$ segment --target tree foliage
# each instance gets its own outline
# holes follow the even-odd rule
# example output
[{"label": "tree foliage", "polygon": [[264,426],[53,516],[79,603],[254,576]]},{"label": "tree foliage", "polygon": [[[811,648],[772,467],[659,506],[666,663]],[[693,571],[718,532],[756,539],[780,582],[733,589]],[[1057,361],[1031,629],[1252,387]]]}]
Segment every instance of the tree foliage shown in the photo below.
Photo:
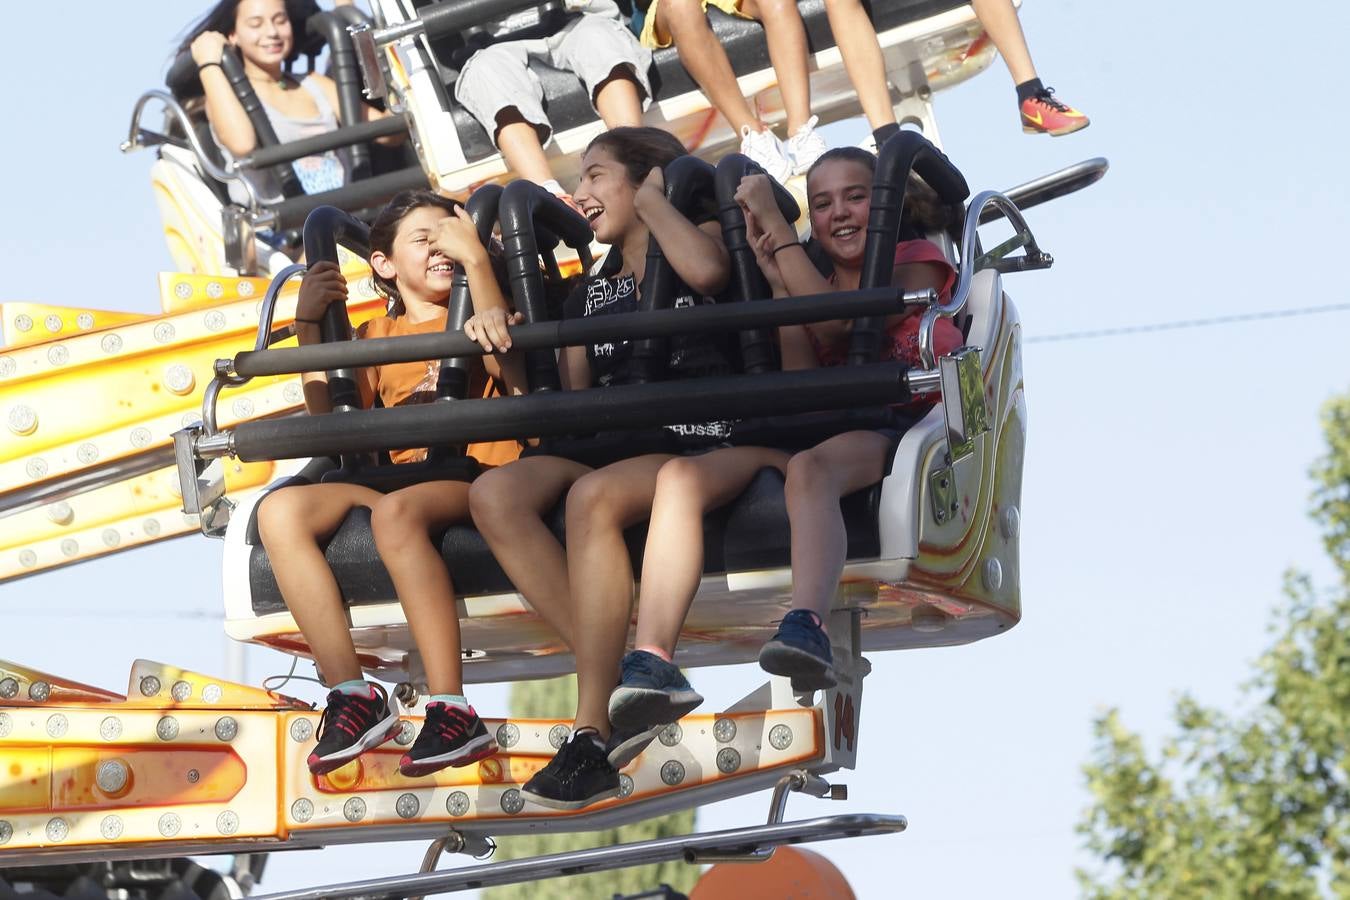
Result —
[{"label": "tree foliage", "polygon": [[1324,543],[1338,573],[1334,585],[1320,594],[1306,575],[1286,576],[1285,598],[1272,623],[1273,644],[1258,659],[1254,676],[1244,690],[1246,711],[1229,716],[1183,695],[1173,712],[1177,730],[1153,757],[1113,708],[1094,722],[1094,751],[1085,771],[1094,802],[1078,828],[1101,865],[1077,873],[1084,895],[1102,900],[1133,898],[1350,898],[1350,395],[1329,402],[1323,416],[1329,451],[1314,467],[1313,517],[1324,529]]},{"label": "tree foliage", "polygon": [[[491,888],[483,892],[484,900],[550,900],[554,898],[606,900],[616,895],[634,894],[666,884],[687,894],[701,870],[682,861]],[[587,833],[550,833],[502,838],[494,859],[499,861],[686,834],[693,832],[694,812],[690,810],[648,820],[622,827]],[[570,718],[576,702],[576,681],[574,676],[554,680],[516,683],[511,690],[511,713],[518,718]]]}]

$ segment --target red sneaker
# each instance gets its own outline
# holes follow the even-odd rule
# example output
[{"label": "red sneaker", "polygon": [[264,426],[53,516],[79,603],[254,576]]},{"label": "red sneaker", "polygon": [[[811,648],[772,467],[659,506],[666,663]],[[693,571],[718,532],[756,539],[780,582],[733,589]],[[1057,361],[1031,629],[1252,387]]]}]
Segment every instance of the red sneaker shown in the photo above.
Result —
[{"label": "red sneaker", "polygon": [[1091,123],[1086,115],[1056,99],[1051,88],[1045,88],[1022,103],[1020,108],[1023,131],[1031,134],[1041,133],[1057,136],[1065,135],[1085,128]]}]

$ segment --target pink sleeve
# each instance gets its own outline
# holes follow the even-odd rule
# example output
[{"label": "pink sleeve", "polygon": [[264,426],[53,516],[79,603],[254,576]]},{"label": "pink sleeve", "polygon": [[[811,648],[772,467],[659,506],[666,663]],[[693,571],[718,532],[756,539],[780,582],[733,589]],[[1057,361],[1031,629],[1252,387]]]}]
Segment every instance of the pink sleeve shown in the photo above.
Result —
[{"label": "pink sleeve", "polygon": [[948,354],[962,346],[964,342],[964,338],[961,332],[950,319],[942,318],[936,322],[934,330],[933,340],[935,356],[940,357]]},{"label": "pink sleeve", "polygon": [[931,263],[941,266],[944,272],[943,282],[939,290],[940,299],[947,300],[954,285],[956,274],[950,262],[936,244],[924,239],[899,242],[897,245],[893,265],[897,266],[914,263]]}]

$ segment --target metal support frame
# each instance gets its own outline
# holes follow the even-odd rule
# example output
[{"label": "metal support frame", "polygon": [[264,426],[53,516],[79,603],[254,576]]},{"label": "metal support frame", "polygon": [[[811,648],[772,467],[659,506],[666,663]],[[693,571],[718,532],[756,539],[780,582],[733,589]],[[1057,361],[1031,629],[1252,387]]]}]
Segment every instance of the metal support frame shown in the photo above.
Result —
[{"label": "metal support frame", "polygon": [[693,865],[716,861],[762,862],[777,846],[904,832],[908,823],[903,816],[871,814],[849,814],[786,822],[773,820],[781,816],[789,791],[815,792],[830,785],[807,772],[793,772],[776,785],[768,824],[630,843],[442,871],[427,871],[258,896],[256,900],[381,900],[445,893],[680,860]]}]

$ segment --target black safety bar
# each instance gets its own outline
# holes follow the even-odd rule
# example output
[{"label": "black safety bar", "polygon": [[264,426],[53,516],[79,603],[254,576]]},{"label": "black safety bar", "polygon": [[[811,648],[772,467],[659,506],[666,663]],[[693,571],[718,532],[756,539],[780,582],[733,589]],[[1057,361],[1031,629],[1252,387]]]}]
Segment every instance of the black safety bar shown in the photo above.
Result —
[{"label": "black safety bar", "polygon": [[[258,146],[274,146],[279,144],[278,138],[262,104],[248,79],[241,59],[234,52],[224,52],[221,61],[221,68],[254,129]],[[290,164],[279,164],[274,167],[273,171],[284,197],[292,197],[304,193],[297,175]]]},{"label": "black safety bar", "polygon": [[273,146],[261,147],[236,162],[237,167],[260,168],[282,163],[289,163],[304,157],[349,147],[385,136],[408,132],[407,122],[400,116],[389,116],[345,127],[311,137]]},{"label": "black safety bar", "polygon": [[607,387],[447,403],[420,404],[389,409],[242,422],[232,431],[232,452],[246,462],[500,440],[530,436],[547,437],[657,426],[676,422],[905,403],[912,397],[905,381],[908,368],[904,363],[882,363],[873,365],[831,367],[748,376],[735,375]]},{"label": "black safety bar", "polygon": [[[321,37],[328,45],[331,76],[335,83],[338,102],[338,116],[341,123],[348,126],[363,122],[362,79],[351,37],[341,16],[326,11],[313,14],[308,18],[306,28],[309,34]],[[349,179],[354,181],[364,179],[370,175],[371,155],[369,147],[364,143],[354,143],[347,149],[347,158]]]},{"label": "black safety bar", "polygon": [[[466,208],[476,227],[480,242],[487,246],[498,217],[498,210],[503,188],[495,183],[481,186],[469,199]],[[446,333],[460,336],[465,323],[473,313],[472,301],[467,274],[462,264],[457,262],[454,268],[452,287],[448,302]],[[436,391],[438,399],[465,399],[468,392],[471,359],[467,356],[446,356],[441,360]]]},{"label": "black safety bar", "polygon": [[[692,155],[676,158],[663,168],[666,198],[676,210],[689,219],[693,219],[699,205],[712,206],[714,169],[710,164]],[[638,310],[644,312],[670,309],[684,285],[653,235],[649,241],[643,280],[639,290]],[[643,383],[662,379],[669,356],[667,340],[658,338],[647,338],[631,343],[622,379],[623,383]]]},{"label": "black safety bar", "polygon": [[[500,196],[498,212],[508,283],[516,308],[528,323],[543,323],[548,317],[543,274],[539,266],[541,247],[550,251],[561,240],[581,255],[583,267],[590,266],[589,246],[593,236],[587,221],[564,202],[533,182],[521,179],[507,185]],[[556,358],[551,352],[530,351],[526,353],[527,384],[530,392],[559,390],[560,382]]]},{"label": "black safety bar", "polygon": [[[315,210],[305,219],[303,230],[303,242],[307,261],[311,265],[321,261],[338,262],[337,248],[339,244],[367,259],[370,255],[368,225],[336,207],[326,206]],[[333,411],[345,411],[359,408],[359,400],[355,370],[350,366],[335,366],[327,372],[328,391]],[[320,319],[320,334],[322,343],[349,342],[353,333],[344,303],[331,303]]]},{"label": "black safety bar", "polygon": [[274,219],[271,227],[283,231],[301,227],[311,213],[322,207],[339,205],[352,209],[364,209],[382,203],[403,190],[427,188],[429,183],[425,171],[415,166],[365,179],[331,191],[289,198],[271,208]]},{"label": "black safety bar", "polygon": [[[906,192],[911,172],[917,173],[936,193],[943,203],[954,205],[963,203],[970,193],[963,176],[944,154],[918,132],[902,131],[888,139],[879,152],[873,184],[860,287],[876,287],[890,284]],[[851,364],[875,362],[879,356],[883,321],[875,317],[854,323],[848,357]]]},{"label": "black safety bar", "polygon": [[[747,228],[744,212],[733,198],[741,182],[748,175],[765,174],[763,169],[747,157],[738,153],[729,153],[719,161],[716,168],[715,185],[719,222],[730,258],[732,270],[732,284],[737,300],[744,301],[768,298],[771,292],[747,238]],[[753,375],[775,369],[773,330],[760,328],[741,333],[743,370]],[[788,222],[796,222],[801,210],[792,195],[775,180],[770,179],[779,210]]]},{"label": "black safety bar", "polygon": [[435,38],[460,32],[470,27],[502,19],[514,13],[539,6],[541,0],[449,0],[449,2],[436,3],[419,9],[417,13],[423,29],[428,38]]},{"label": "black safety bar", "polygon": [[[772,303],[735,303],[557,320],[513,326],[510,330],[513,351],[545,351],[603,340],[636,340],[694,334],[714,333],[898,313],[907,307],[924,307],[935,299],[932,291],[902,293],[899,288],[885,287],[777,299]],[[234,357],[231,373],[241,378],[351,367],[394,364],[438,358],[482,356],[484,352],[480,345],[458,332],[445,332],[256,351],[242,351]]]}]

